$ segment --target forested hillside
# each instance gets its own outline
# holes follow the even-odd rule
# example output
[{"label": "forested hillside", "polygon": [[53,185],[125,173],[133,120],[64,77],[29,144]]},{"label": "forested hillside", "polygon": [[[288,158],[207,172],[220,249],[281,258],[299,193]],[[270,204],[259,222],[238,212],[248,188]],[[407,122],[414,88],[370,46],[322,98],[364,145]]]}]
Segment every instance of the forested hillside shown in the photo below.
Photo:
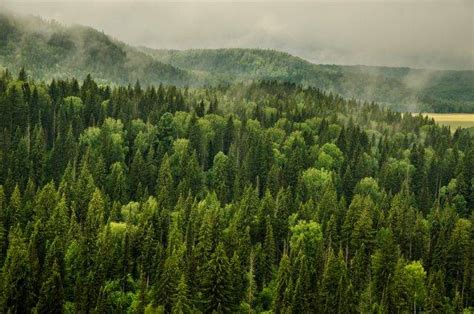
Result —
[{"label": "forested hillside", "polygon": [[317,65],[286,53],[270,50],[248,49],[236,49],[192,50],[179,51],[173,50],[157,50],[141,48],[141,50],[153,56],[160,61],[182,69],[191,71],[200,76],[211,84],[259,79],[286,81],[315,87],[336,93],[348,98],[353,98],[369,101],[375,101],[389,106],[393,109],[405,111],[467,112],[474,111],[474,71],[435,71],[405,68],[327,65]]},{"label": "forested hillside", "polygon": [[0,13],[0,66],[7,67],[11,70],[17,72],[23,67],[27,67],[33,77],[49,81],[53,78],[65,78],[73,76],[84,79],[90,72],[99,82],[115,84],[133,84],[138,78],[143,85],[163,83],[169,85],[201,87],[253,80],[275,80],[314,87],[339,94],[346,98],[352,98],[368,101],[375,101],[401,111],[474,112],[474,71],[432,71],[401,68],[327,65],[317,65],[286,53],[270,50],[247,49],[187,50],[183,51],[159,50],[131,47],[89,27],[77,26],[66,27],[55,22],[48,22],[35,17],[24,17]]},{"label": "forested hillside", "polygon": [[66,78],[72,76],[84,78],[91,73],[102,82],[125,84],[129,82],[134,82],[138,79],[148,83],[158,83],[186,85],[192,82],[187,72],[156,61],[150,57],[90,27],[78,26],[66,27],[55,22],[48,22],[36,17],[24,17],[5,14],[0,13],[0,66],[8,67],[11,71],[18,71],[23,67],[27,67],[36,78],[49,80],[53,78]]},{"label": "forested hillside", "polygon": [[450,131],[421,116],[393,112],[373,104],[361,103],[288,83],[267,82],[239,84],[216,88],[141,87],[138,83],[131,87],[99,85],[90,77],[80,82],[73,78],[48,82],[32,81],[23,70],[18,76],[5,72],[0,77],[0,312],[77,313],[144,313],[229,313],[233,312],[318,313],[472,313],[474,296],[474,138],[465,130]]}]

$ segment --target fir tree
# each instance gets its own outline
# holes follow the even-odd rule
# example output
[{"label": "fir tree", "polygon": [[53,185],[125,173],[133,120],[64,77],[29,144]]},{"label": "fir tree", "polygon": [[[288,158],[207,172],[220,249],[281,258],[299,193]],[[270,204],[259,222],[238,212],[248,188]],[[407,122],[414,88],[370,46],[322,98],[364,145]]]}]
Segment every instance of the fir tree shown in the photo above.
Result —
[{"label": "fir tree", "polygon": [[207,312],[211,312],[215,311],[219,312],[228,313],[234,311],[234,306],[232,298],[232,283],[230,275],[229,261],[224,250],[223,244],[219,243],[207,264],[202,279],[202,289],[204,300],[204,310]]}]

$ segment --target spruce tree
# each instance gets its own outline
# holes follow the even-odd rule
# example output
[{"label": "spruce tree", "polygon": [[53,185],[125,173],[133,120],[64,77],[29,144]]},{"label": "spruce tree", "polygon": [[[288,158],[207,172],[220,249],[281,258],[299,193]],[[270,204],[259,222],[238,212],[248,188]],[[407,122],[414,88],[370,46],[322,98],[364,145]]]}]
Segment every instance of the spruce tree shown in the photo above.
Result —
[{"label": "spruce tree", "polygon": [[31,267],[29,259],[29,255],[26,241],[20,228],[16,227],[11,230],[9,236],[9,244],[5,261],[2,268],[1,279],[2,279],[0,305],[2,312],[10,312],[26,313],[32,306],[32,296],[31,296],[33,285],[31,279]]},{"label": "spruce tree", "polygon": [[36,306],[36,310],[41,313],[63,313],[64,293],[62,280],[58,263],[55,259],[50,272],[50,276],[44,281],[41,288],[38,302]]},{"label": "spruce tree", "polygon": [[273,310],[277,313],[283,313],[288,306],[290,306],[286,297],[287,292],[291,284],[291,271],[290,260],[286,252],[281,258],[278,270],[274,302],[273,306]]},{"label": "spruce tree", "polygon": [[223,244],[219,243],[216,248],[215,252],[213,252],[210,259],[206,265],[202,280],[202,287],[204,310],[209,313],[214,311],[226,313],[234,312],[234,306],[232,298],[232,284],[228,258],[224,250]]},{"label": "spruce tree", "polygon": [[190,313],[192,312],[192,308],[191,303],[189,299],[188,293],[188,288],[184,274],[182,274],[179,280],[176,293],[174,298],[172,307],[171,312],[174,314],[181,314]]}]

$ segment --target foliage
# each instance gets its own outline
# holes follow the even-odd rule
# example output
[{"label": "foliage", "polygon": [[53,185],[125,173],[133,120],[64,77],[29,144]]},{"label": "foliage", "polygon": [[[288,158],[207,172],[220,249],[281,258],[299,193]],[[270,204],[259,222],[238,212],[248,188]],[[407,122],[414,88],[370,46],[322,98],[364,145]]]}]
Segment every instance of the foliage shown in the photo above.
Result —
[{"label": "foliage", "polygon": [[[474,137],[461,129],[454,133],[424,117],[398,113],[370,104],[347,99],[312,88],[268,81],[209,88],[150,87],[98,85],[90,76],[80,83],[76,79],[35,82],[24,70],[17,79],[9,72],[0,73],[0,312],[45,312],[228,313],[232,312],[321,313],[381,312],[385,313],[430,312],[469,312],[473,306]],[[72,50],[67,38],[55,37],[54,44]],[[91,54],[100,60],[100,52],[92,49]]]},{"label": "foliage", "polygon": [[[143,84],[170,84],[182,86],[215,86],[252,80],[274,80],[319,88],[326,91],[339,94],[345,97],[378,102],[400,111],[433,112],[474,112],[474,71],[446,71],[364,66],[318,65],[280,51],[256,49],[230,49],[174,50],[155,50],[147,48],[129,46],[89,27],[77,26],[65,27],[56,22],[48,22],[35,17],[25,17],[2,13],[0,17],[0,65],[18,71],[25,66],[35,78],[47,80],[73,76],[84,78],[90,73],[103,83],[134,84],[138,79]],[[208,107],[208,113],[214,112],[216,102],[210,100],[206,103],[196,101],[197,116],[201,118],[204,108]],[[266,109],[261,113],[271,114],[272,110]]]}]

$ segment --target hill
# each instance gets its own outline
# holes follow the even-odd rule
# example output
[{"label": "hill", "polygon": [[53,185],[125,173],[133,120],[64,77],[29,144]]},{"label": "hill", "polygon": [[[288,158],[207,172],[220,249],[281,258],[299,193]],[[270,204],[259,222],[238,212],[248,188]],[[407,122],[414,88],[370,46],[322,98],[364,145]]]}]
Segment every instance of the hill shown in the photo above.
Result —
[{"label": "hill", "polygon": [[90,27],[78,26],[65,26],[53,21],[49,22],[36,17],[25,17],[2,13],[0,17],[0,65],[16,73],[24,66],[34,78],[46,80],[74,76],[82,79],[89,73],[100,82],[122,84],[133,83],[138,80],[143,84],[161,84],[184,86],[195,86],[214,85],[252,80],[277,80],[315,87],[336,93],[348,98],[353,98],[388,105],[393,109],[407,111],[458,112],[474,112],[474,71],[436,71],[400,68],[357,66],[318,65],[286,53],[272,50],[248,49],[183,50],[156,50],[148,48],[130,46]]},{"label": "hill", "polygon": [[194,73],[211,85],[222,81],[229,82],[238,80],[265,79],[283,80],[304,85],[313,86],[340,94],[346,97],[389,104],[395,109],[415,111],[435,111],[439,112],[474,111],[474,71],[439,71],[405,68],[327,65],[317,65],[283,52],[269,50],[245,49],[187,50],[183,51],[171,50],[156,50],[145,48],[140,49],[151,55],[157,60]]},{"label": "hill", "polygon": [[90,74],[100,81],[112,82],[122,84],[139,80],[148,83],[186,84],[192,81],[187,72],[159,62],[149,56],[90,27],[78,26],[67,27],[54,22],[48,22],[36,17],[23,17],[4,14],[0,14],[0,64],[12,71],[17,71],[24,66],[35,78],[46,79],[67,77],[72,75],[81,78]]}]

